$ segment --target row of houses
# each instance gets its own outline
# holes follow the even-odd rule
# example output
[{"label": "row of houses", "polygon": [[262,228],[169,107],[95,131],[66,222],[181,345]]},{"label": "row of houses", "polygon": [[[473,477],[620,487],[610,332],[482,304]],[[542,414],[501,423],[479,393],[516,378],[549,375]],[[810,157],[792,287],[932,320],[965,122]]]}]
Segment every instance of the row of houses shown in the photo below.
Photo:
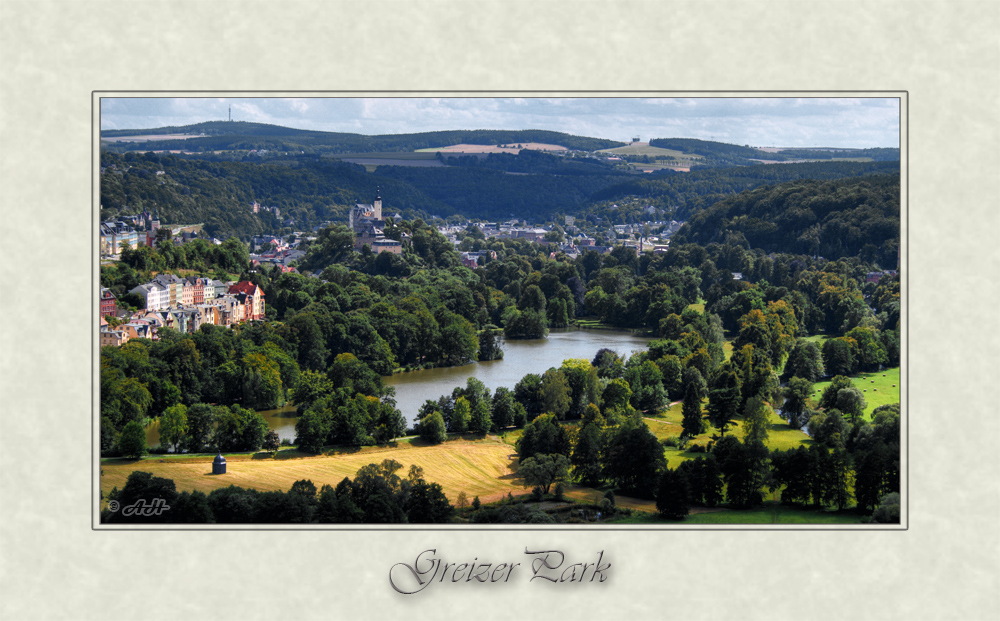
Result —
[{"label": "row of houses", "polygon": [[249,309],[240,313],[241,320],[252,320],[263,319],[265,310],[263,290],[257,285],[247,281],[236,283],[227,283],[209,278],[197,277],[181,278],[172,274],[159,274],[151,281],[133,288],[130,292],[140,295],[145,301],[145,310],[149,311],[209,304],[218,306],[217,301],[223,301],[222,306],[226,305],[224,301],[228,298],[232,298]]},{"label": "row of houses", "polygon": [[227,327],[244,322],[265,319],[264,291],[257,285],[248,281],[228,283],[206,278],[194,277],[184,279],[168,274],[160,274],[150,282],[132,289],[129,293],[138,293],[147,301],[144,310],[134,314],[125,323],[115,326],[110,326],[105,317],[117,315],[117,310],[112,307],[114,296],[104,288],[101,294],[101,324],[100,331],[101,345],[119,346],[133,338],[156,338],[157,328],[166,327],[185,333],[194,333],[203,323]]}]

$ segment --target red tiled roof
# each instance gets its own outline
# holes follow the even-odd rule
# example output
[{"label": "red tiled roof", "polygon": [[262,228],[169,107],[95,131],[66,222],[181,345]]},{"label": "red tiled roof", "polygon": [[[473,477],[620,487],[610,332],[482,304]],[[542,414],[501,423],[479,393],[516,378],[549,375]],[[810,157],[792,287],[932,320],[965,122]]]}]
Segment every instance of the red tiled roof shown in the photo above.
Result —
[{"label": "red tiled roof", "polygon": [[242,281],[230,286],[227,292],[231,294],[236,293],[252,294],[257,290],[257,285],[249,281]]}]

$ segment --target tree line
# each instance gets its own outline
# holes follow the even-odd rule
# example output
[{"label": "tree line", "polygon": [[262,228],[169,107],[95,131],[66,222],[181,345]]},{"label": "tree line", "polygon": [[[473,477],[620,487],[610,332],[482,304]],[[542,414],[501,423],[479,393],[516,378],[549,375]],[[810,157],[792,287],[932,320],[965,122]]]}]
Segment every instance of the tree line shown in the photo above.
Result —
[{"label": "tree line", "polygon": [[102,136],[107,138],[140,135],[188,134],[189,138],[145,141],[141,143],[115,142],[102,143],[102,148],[120,152],[140,150],[146,151],[177,150],[199,152],[225,150],[244,151],[254,149],[302,152],[310,154],[384,152],[412,152],[420,149],[441,148],[457,144],[491,145],[535,143],[552,144],[575,150],[592,151],[623,146],[623,143],[605,139],[591,138],[544,130],[451,130],[416,133],[371,136],[358,134],[295,129],[262,123],[214,121],[185,126],[137,130],[102,130]]},{"label": "tree line", "polygon": [[802,159],[816,159],[823,160],[835,158],[871,158],[875,161],[899,161],[899,148],[847,149],[832,150],[824,149],[783,149],[777,152],[766,151],[752,147],[696,139],[674,138],[664,139],[659,138],[648,141],[650,146],[704,156],[698,167],[746,166],[759,165],[759,160],[777,161],[781,162]]},{"label": "tree line", "polygon": [[[118,510],[103,509],[100,520],[105,524],[166,523],[272,524],[389,523],[442,523],[450,521],[454,510],[438,483],[425,481],[422,469],[414,465],[403,477],[399,473],[403,466],[398,462],[389,459],[360,468],[353,479],[346,477],[335,486],[325,485],[318,489],[310,480],[297,480],[287,492],[277,491],[264,492],[232,485],[214,490],[208,494],[198,491],[178,493],[173,480],[138,471],[132,472],[122,490],[115,488],[106,496],[110,506],[113,501]],[[166,509],[157,512],[125,511],[127,507],[147,507],[160,506]]]}]

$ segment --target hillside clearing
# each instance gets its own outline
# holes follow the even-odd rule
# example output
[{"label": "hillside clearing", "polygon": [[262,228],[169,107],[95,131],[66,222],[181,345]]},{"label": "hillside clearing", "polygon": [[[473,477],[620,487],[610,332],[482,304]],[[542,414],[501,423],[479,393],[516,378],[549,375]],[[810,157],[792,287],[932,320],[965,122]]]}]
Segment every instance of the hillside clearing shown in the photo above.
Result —
[{"label": "hillside clearing", "polygon": [[566,147],[558,145],[539,143],[517,143],[510,145],[484,145],[460,144],[443,147],[418,149],[416,153],[428,152],[432,153],[436,152],[449,153],[508,153],[517,154],[523,149],[543,151],[564,151],[568,150]]}]

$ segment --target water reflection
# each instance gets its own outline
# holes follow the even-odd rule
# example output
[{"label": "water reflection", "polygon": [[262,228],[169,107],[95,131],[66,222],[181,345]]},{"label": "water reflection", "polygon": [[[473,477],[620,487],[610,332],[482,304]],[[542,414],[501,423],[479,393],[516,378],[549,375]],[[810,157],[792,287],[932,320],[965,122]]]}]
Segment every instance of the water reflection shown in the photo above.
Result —
[{"label": "water reflection", "polygon": [[471,364],[466,366],[424,370],[398,374],[385,379],[385,384],[396,388],[397,405],[409,424],[413,423],[420,406],[428,399],[436,399],[442,395],[451,393],[455,387],[465,385],[468,377],[476,377],[492,391],[501,386],[512,388],[527,373],[541,374],[550,367],[558,367],[565,359],[578,358],[592,360],[599,349],[609,348],[626,357],[633,351],[644,350],[648,345],[650,338],[621,332],[573,329],[551,330],[548,339],[506,341],[502,343],[504,351],[504,360]]}]

